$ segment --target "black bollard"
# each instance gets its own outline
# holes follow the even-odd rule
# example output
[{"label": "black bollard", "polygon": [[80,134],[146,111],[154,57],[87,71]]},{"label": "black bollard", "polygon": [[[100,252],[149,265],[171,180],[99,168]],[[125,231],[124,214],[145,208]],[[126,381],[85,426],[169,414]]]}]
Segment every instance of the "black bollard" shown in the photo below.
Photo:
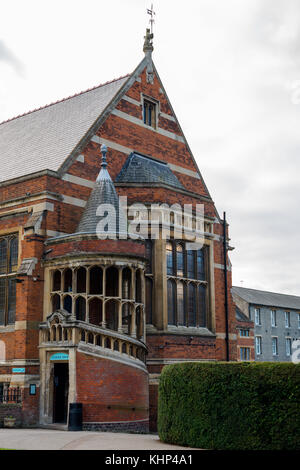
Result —
[{"label": "black bollard", "polygon": [[68,430],[71,431],[81,431],[82,429],[82,403],[70,403],[69,406],[69,419]]}]

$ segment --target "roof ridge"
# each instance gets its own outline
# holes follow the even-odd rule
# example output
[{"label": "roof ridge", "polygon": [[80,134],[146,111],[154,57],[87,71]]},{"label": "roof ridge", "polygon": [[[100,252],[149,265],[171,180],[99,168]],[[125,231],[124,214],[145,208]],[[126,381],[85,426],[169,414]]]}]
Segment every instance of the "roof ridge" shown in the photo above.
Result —
[{"label": "roof ridge", "polygon": [[69,96],[51,103],[42,106],[13,117],[3,121],[0,124],[1,125],[25,116],[54,105],[68,100],[83,94],[94,90],[101,87],[112,83],[130,76],[132,74],[127,74],[114,79],[107,81],[103,83],[87,89]]},{"label": "roof ridge", "polygon": [[287,296],[300,298],[300,296],[295,294],[288,294],[282,293],[271,291],[256,289],[252,288],[248,288],[239,286],[233,286],[231,287],[245,290],[251,290],[259,292],[268,293],[272,294],[279,295]]}]

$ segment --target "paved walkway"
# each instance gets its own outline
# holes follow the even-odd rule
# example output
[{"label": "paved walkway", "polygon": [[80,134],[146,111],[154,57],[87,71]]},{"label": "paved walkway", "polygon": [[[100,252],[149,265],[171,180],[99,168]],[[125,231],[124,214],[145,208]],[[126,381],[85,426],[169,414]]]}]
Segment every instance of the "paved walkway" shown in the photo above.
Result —
[{"label": "paved walkway", "polygon": [[56,430],[40,429],[6,429],[2,428],[0,431],[0,448],[8,449],[27,450],[178,450],[188,450],[189,448],[166,444],[161,442],[157,435],[149,434],[139,434],[100,432],[72,432]]}]

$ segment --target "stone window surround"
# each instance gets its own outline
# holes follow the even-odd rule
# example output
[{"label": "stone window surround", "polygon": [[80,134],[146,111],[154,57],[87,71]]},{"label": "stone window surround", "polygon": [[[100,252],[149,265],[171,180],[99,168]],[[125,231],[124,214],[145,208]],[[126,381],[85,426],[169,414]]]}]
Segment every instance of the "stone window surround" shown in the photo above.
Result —
[{"label": "stone window surround", "polygon": [[[208,284],[207,280],[209,277],[209,265],[208,260],[207,247],[204,245],[204,275],[205,279],[194,279],[186,277],[188,268],[185,244],[188,241],[180,240],[167,240],[166,248],[169,242],[172,244],[173,274],[167,274],[167,282],[171,281],[175,282],[175,295],[174,293],[175,310],[177,310],[177,300],[176,289],[178,284],[183,282],[185,291],[188,292],[190,283],[195,286],[196,292],[196,304],[198,301],[198,286],[202,285],[206,287],[205,312],[205,325],[198,325],[199,321],[199,308],[196,306],[195,312],[196,318],[196,325],[189,325],[193,328],[200,326],[201,328],[206,327],[207,323],[209,297],[208,294]],[[179,276],[177,272],[177,246],[183,246],[183,271],[182,276]],[[176,326],[180,328],[187,327],[187,318],[188,314],[186,312],[185,317],[185,325],[178,324],[178,318],[176,318]],[[195,273],[197,270],[197,257],[195,252],[194,261],[194,265]],[[185,294],[184,299],[186,295],[184,310],[186,310],[186,306],[189,303],[188,294]],[[166,253],[166,264],[167,262],[167,251]],[[175,326],[171,324],[168,326]]]}]

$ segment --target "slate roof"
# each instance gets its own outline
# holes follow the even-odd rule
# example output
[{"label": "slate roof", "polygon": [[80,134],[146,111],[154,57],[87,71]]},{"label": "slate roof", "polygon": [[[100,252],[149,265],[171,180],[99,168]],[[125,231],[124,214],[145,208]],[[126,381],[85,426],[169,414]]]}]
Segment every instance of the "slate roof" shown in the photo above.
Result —
[{"label": "slate roof", "polygon": [[232,293],[234,293],[250,304],[282,308],[287,309],[293,309],[300,310],[300,297],[298,296],[276,293],[271,292],[252,289],[233,286],[232,289]]},{"label": "slate roof", "polygon": [[238,321],[252,323],[252,321],[239,309],[236,305],[236,318]]},{"label": "slate roof", "polygon": [[171,170],[166,163],[158,161],[152,158],[140,154],[136,152],[132,152],[128,157],[120,172],[117,176],[115,180],[116,183],[163,183],[179,189],[184,189],[183,186]]},{"label": "slate roof", "polygon": [[[104,226],[104,232],[109,232],[116,233],[125,232],[127,228],[127,221],[111,178],[106,168],[106,164],[102,164],[101,169],[93,189],[88,200],[76,231],[76,233],[99,233],[98,223],[104,218],[108,223],[108,225]],[[102,208],[101,215],[97,215],[97,210]],[[114,211],[111,211],[109,206],[113,207]]]},{"label": "slate roof", "polygon": [[128,75],[81,93],[23,115],[0,124],[0,161],[1,167],[0,182],[19,177],[35,172],[46,170],[57,171],[114,97],[128,79]]}]

